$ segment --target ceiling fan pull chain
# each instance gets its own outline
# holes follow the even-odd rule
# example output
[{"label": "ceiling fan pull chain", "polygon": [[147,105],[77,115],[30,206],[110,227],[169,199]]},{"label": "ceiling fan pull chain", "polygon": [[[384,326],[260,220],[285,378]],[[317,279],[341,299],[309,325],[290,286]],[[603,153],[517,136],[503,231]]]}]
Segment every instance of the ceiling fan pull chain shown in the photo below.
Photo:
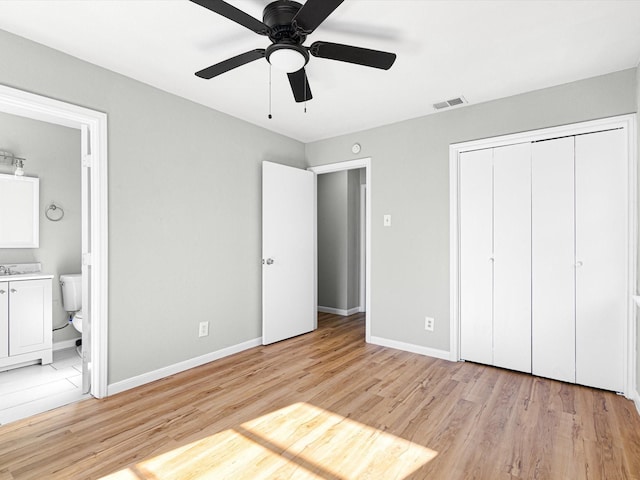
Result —
[{"label": "ceiling fan pull chain", "polygon": [[272,68],[270,63],[269,66],[269,108],[268,119],[272,119],[272,84],[271,80],[272,76],[271,68]]},{"label": "ceiling fan pull chain", "polygon": [[305,71],[304,80],[304,112],[306,115],[307,111],[307,94],[306,96],[307,90],[307,78],[306,73]]}]

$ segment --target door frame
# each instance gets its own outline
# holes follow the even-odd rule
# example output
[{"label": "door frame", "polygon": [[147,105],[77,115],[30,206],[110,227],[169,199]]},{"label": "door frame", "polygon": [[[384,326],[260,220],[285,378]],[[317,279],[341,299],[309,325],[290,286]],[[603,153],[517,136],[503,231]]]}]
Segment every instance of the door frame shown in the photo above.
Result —
[{"label": "door frame", "polygon": [[368,223],[366,219],[367,208],[366,191],[368,186],[360,184],[360,205],[359,244],[360,252],[359,279],[359,312],[367,312],[365,305],[367,296],[366,291],[366,287],[368,283],[366,277],[366,255],[367,251],[366,242],[367,235],[366,230]]},{"label": "door frame", "polygon": [[636,289],[637,269],[637,211],[637,148],[636,114],[629,114],[588,121],[465,142],[451,144],[449,148],[450,202],[450,361],[460,361],[460,334],[459,253],[459,157],[462,152],[490,148],[515,144],[590,133],[618,128],[625,130],[628,156],[628,256],[629,262],[627,278],[627,288],[628,292],[626,341],[624,345],[624,380],[624,395],[631,399],[635,398],[636,356],[636,309],[633,297]]},{"label": "door frame", "polygon": [[[91,266],[90,315],[92,331],[91,349],[92,355],[91,382],[91,393],[94,397],[101,398],[107,396],[107,370],[108,338],[107,332],[108,312],[108,260],[107,145],[107,117],[105,113],[9,87],[0,84],[0,111],[6,113],[81,130],[85,127],[89,134],[90,155],[83,158],[80,168],[90,167],[89,180],[90,185],[83,185],[82,191],[88,194],[82,199],[83,205],[90,205],[90,252],[82,252],[82,264]],[[86,175],[82,175],[83,183]]]},{"label": "door frame", "polygon": [[[371,296],[371,261],[372,257],[371,252],[371,194],[372,190],[371,177],[371,157],[310,167],[307,170],[311,171],[317,175],[342,171],[365,168],[366,185],[365,194],[366,223],[365,228],[366,232],[365,239],[365,340],[367,343],[371,343],[371,321],[372,317]],[[317,265],[315,275],[317,279]]]}]

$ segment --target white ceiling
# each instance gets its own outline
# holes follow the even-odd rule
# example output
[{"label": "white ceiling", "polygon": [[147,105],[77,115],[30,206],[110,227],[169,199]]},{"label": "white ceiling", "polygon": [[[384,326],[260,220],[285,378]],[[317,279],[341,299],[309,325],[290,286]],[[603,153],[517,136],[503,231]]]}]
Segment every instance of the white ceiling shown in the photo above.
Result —
[{"label": "white ceiling", "polygon": [[[306,46],[317,40],[348,44],[398,53],[395,65],[386,71],[312,57],[306,69],[314,98],[306,106],[295,103],[285,74],[272,73],[272,120],[267,119],[269,102],[269,68],[266,60],[258,60],[210,80],[199,79],[193,72],[251,49],[267,47],[268,39],[186,0],[1,0],[0,5],[0,28],[287,136],[307,142],[435,113],[431,104],[462,95],[472,104],[633,67],[640,61],[640,1],[490,1],[346,0],[305,42]],[[262,10],[269,0],[228,0],[233,5],[262,20]]]}]

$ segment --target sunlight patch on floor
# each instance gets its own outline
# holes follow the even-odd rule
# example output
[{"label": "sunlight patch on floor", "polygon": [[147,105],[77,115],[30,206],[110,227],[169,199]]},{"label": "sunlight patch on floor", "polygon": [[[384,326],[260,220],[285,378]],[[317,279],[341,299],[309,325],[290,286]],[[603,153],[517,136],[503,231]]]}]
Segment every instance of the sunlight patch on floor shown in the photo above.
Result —
[{"label": "sunlight patch on floor", "polygon": [[144,461],[103,478],[103,480],[179,479],[269,479],[273,478],[296,479],[349,480],[372,478],[402,479],[435,457],[437,452],[406,440],[306,403],[297,403],[245,423],[238,427],[221,432]]}]

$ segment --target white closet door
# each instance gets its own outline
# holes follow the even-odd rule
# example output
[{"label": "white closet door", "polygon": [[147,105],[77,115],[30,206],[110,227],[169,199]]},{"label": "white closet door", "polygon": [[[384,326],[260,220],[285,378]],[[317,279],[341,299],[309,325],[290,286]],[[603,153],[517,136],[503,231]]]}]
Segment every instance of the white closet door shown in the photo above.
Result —
[{"label": "white closet door", "polygon": [[576,136],[576,374],[576,383],[621,392],[624,387],[624,347],[627,289],[627,175],[627,155],[624,134],[622,129]]},{"label": "white closet door", "polygon": [[492,365],[493,360],[492,355],[492,232],[493,228],[492,215],[492,149],[461,153],[460,158],[459,186],[460,198],[459,204],[460,234],[460,339],[461,359]]},{"label": "white closet door", "polygon": [[494,256],[493,279],[493,365],[525,372],[531,372],[531,143],[523,143],[494,149],[493,170],[493,226],[493,248]]},{"label": "white closet door", "polygon": [[575,277],[574,216],[574,137],[532,143],[532,372],[536,375],[575,383]]}]

